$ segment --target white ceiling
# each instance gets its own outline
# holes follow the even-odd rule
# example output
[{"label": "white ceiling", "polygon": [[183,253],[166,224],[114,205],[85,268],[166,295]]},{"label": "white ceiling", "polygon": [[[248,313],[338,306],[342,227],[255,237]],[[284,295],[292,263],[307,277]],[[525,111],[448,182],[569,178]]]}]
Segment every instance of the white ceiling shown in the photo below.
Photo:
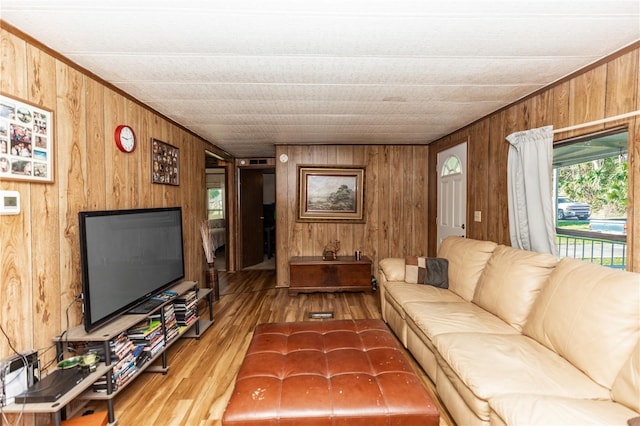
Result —
[{"label": "white ceiling", "polygon": [[276,144],[426,144],[513,102],[629,44],[640,39],[640,0],[315,0],[236,0],[223,2],[214,0],[0,0],[0,18],[26,33],[236,157],[274,156]]}]

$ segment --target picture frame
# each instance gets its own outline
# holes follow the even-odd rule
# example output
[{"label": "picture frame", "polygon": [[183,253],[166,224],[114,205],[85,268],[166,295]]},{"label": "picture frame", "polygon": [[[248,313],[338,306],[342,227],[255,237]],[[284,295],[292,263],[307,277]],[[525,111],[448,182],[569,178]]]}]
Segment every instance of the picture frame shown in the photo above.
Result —
[{"label": "picture frame", "polygon": [[158,184],[162,184],[178,186],[180,182],[180,157],[179,148],[162,141],[152,138],[151,142],[152,182]]},{"label": "picture frame", "polygon": [[328,166],[298,165],[298,209],[297,222],[340,222],[365,223],[364,208],[364,198],[365,166]]},{"label": "picture frame", "polygon": [[0,180],[12,180],[49,183],[54,183],[54,151],[53,112],[19,99],[0,94]]}]

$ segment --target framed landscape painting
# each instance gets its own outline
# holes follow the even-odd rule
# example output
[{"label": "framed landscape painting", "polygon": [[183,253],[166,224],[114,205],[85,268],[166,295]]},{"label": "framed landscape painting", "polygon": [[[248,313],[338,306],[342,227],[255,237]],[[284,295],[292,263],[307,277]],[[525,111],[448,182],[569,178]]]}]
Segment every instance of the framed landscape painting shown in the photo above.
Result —
[{"label": "framed landscape painting", "polygon": [[364,222],[364,189],[365,167],[354,167],[330,166],[332,167],[298,165],[298,221],[305,222]]}]

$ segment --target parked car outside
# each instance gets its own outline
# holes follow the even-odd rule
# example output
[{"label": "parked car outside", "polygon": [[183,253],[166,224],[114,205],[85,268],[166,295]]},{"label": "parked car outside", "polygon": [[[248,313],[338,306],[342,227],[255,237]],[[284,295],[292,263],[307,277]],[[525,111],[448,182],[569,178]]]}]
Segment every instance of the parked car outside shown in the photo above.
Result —
[{"label": "parked car outside", "polygon": [[557,202],[557,219],[560,220],[571,218],[576,218],[581,220],[585,220],[590,217],[591,213],[590,205],[585,203],[580,203],[566,197],[558,197]]}]

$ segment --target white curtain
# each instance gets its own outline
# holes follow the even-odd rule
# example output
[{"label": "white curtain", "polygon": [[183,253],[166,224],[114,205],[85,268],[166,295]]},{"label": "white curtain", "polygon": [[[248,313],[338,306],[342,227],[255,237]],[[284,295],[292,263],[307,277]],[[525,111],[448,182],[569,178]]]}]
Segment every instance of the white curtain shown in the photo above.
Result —
[{"label": "white curtain", "polygon": [[515,133],[508,136],[507,140],[510,144],[508,155],[508,202],[511,242],[512,246],[526,250],[556,254],[554,216],[552,194],[552,183],[553,131],[552,125],[544,127]]}]

